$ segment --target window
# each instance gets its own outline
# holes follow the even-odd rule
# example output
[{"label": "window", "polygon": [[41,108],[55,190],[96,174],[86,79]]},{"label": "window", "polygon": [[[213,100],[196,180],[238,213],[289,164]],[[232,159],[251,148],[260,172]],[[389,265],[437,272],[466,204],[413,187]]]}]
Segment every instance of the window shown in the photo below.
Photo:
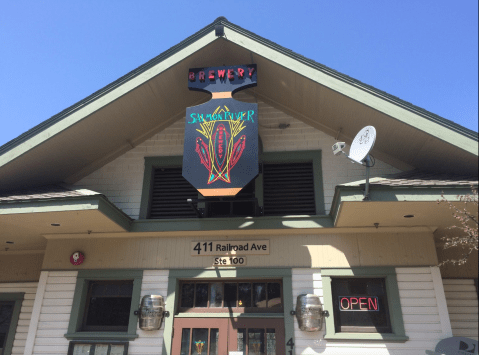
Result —
[{"label": "window", "polygon": [[112,281],[89,281],[88,292],[85,309],[82,330],[87,331],[127,331],[128,327],[133,287],[133,280],[116,280]]},{"label": "window", "polygon": [[203,198],[182,176],[182,156],[170,157],[145,158],[145,171],[142,198],[140,209],[140,219],[201,218],[276,216],[313,215],[324,215],[324,199],[321,172],[321,151],[295,151],[293,152],[268,152],[260,155],[260,173],[258,177],[245,186],[235,197],[211,198]]},{"label": "window", "polygon": [[372,268],[332,269],[322,269],[322,274],[324,298],[324,308],[329,311],[330,316],[326,318],[326,330],[325,339],[338,340],[373,340],[396,341],[404,341],[409,340],[405,333],[396,275],[395,268],[391,267]]},{"label": "window", "polygon": [[78,274],[68,332],[65,337],[71,340],[94,339],[105,339],[121,341],[130,340],[137,337],[136,333],[138,316],[133,313],[139,308],[142,276],[143,272],[135,270],[81,270]]},{"label": "window", "polygon": [[4,293],[0,295],[0,354],[5,355],[10,355],[12,350],[16,330],[19,318],[22,302],[24,297],[24,293]]},{"label": "window", "polygon": [[214,281],[205,281],[181,281],[180,286],[179,312],[229,312],[230,310],[237,313],[283,313],[282,288],[282,284],[280,280],[258,280],[226,281],[222,282]]},{"label": "window", "polygon": [[347,332],[392,333],[390,321],[386,290],[385,279],[381,278],[333,278],[331,282],[334,319],[336,332]]},{"label": "window", "polygon": [[91,354],[114,355],[127,355],[129,343],[127,342],[106,342],[96,343],[86,342],[70,341],[69,347],[67,355],[86,354]]}]

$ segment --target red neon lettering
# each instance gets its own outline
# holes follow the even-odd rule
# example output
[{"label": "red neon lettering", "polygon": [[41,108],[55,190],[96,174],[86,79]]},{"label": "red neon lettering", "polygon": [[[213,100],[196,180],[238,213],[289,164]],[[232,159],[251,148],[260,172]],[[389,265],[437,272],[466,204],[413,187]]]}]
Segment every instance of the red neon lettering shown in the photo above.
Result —
[{"label": "red neon lettering", "polygon": [[[342,298],[340,301],[341,308],[346,310],[349,309],[350,304],[348,299],[346,298]],[[347,303],[347,307],[344,307],[343,302],[345,299]]]},{"label": "red neon lettering", "polygon": [[[367,308],[363,308],[363,304],[365,306],[367,306],[367,304],[366,300],[368,299],[364,297],[362,297],[360,298],[359,299],[360,310],[368,310],[368,308],[366,307]],[[363,301],[364,299],[364,303]]]},{"label": "red neon lettering", "polygon": [[378,299],[376,298],[368,298],[368,306],[369,310],[375,309],[373,310],[377,311],[378,309]]},{"label": "red neon lettering", "polygon": [[225,70],[218,70],[218,76],[219,80],[220,78],[224,78],[225,76]]},{"label": "red neon lettering", "polygon": [[193,72],[189,72],[189,80],[192,82],[196,81],[195,80],[195,73]]},{"label": "red neon lettering", "polygon": [[[352,297],[350,299],[351,305],[351,309],[353,309],[355,304],[358,304],[358,298]],[[355,302],[352,301],[355,300]]]},{"label": "red neon lettering", "polygon": [[244,74],[244,69],[240,68],[237,69],[238,74],[238,78],[243,78]]},{"label": "red neon lettering", "polygon": [[252,77],[253,73],[255,70],[254,66],[253,68],[249,68],[248,66],[249,75],[250,79]]},{"label": "red neon lettering", "polygon": [[205,73],[204,71],[200,71],[199,74],[199,80],[204,82],[205,80]]},{"label": "red neon lettering", "polygon": [[210,70],[208,73],[210,74],[208,76],[210,80],[214,80],[215,78],[215,74],[214,70]]},{"label": "red neon lettering", "polygon": [[228,69],[227,73],[229,81],[230,80],[234,80],[234,70],[232,69]]}]

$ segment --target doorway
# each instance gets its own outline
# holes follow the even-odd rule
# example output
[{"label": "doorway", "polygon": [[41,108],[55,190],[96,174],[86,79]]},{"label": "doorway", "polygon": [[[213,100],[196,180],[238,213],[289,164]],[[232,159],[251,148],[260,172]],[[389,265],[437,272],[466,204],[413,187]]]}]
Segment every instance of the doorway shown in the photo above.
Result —
[{"label": "doorway", "polygon": [[175,318],[172,346],[172,355],[226,355],[230,354],[239,355],[280,355],[285,354],[285,347],[284,320],[281,318],[244,318]]}]

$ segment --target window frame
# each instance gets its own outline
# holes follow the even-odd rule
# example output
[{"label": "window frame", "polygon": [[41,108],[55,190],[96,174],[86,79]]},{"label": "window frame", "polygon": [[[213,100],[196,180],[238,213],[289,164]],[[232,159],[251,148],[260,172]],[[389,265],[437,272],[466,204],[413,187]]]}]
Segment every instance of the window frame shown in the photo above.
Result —
[{"label": "window frame", "polygon": [[[84,339],[125,341],[134,339],[138,337],[137,332],[138,315],[133,314],[139,309],[143,271],[141,270],[80,270],[78,273],[69,323],[68,327],[68,331],[64,336],[69,340],[84,340]],[[89,286],[90,281],[110,281],[124,280],[133,280],[133,287],[129,321],[127,331],[82,331],[84,317]]]},{"label": "window frame", "polygon": [[5,343],[5,346],[3,350],[3,355],[11,355],[12,352],[15,335],[17,329],[19,318],[21,312],[21,308],[24,298],[25,292],[20,292],[18,293],[0,293],[0,301],[5,302],[14,302],[14,305],[7,336]]},{"label": "window frame", "polygon": [[[281,278],[263,278],[259,279],[237,279],[233,280],[225,279],[220,280],[210,279],[200,279],[190,280],[186,279],[179,280],[179,295],[176,313],[227,313],[231,312],[236,313],[250,314],[259,313],[268,313],[275,314],[284,313],[283,282]],[[281,307],[243,307],[237,306],[229,308],[224,305],[224,283],[233,283],[237,284],[242,283],[249,283],[253,284],[258,283],[280,283]],[[207,307],[182,307],[181,303],[182,297],[182,284],[190,284],[204,283],[208,284],[208,294]],[[221,307],[211,307],[210,304],[210,285],[214,283],[221,283],[223,286],[223,298]],[[250,291],[253,292],[253,286]],[[237,289],[237,297],[238,295],[238,287]]]},{"label": "window frame", "polygon": [[[324,190],[322,174],[322,150],[301,150],[299,151],[289,151],[267,152],[259,154],[259,164],[301,163],[312,162],[313,168],[313,173],[316,216],[325,216]],[[149,219],[153,179],[153,173],[156,168],[174,168],[181,167],[183,162],[183,156],[162,156],[158,157],[145,157],[145,166],[139,216],[140,220],[156,221],[161,222],[167,219]],[[254,183],[255,197],[257,198],[259,207],[263,209],[263,173],[260,168],[259,174]],[[269,216],[266,218],[283,218],[283,216]],[[203,219],[194,218],[195,223]],[[175,221],[183,221],[188,219],[175,219]],[[222,217],[216,217],[219,219],[225,219]],[[262,216],[254,218],[265,218]],[[199,192],[197,196],[201,197]],[[206,219],[214,219],[212,218],[203,218]]]},{"label": "window frame", "polygon": [[[409,338],[405,332],[404,324],[400,300],[396,271],[394,267],[355,267],[348,269],[321,269],[324,300],[324,309],[329,311],[329,316],[325,318],[326,327],[324,339],[329,340],[363,340],[395,342],[406,342]],[[389,311],[389,319],[392,331],[391,333],[341,332],[336,332],[331,282],[333,278],[383,278],[385,282],[387,299]]]}]

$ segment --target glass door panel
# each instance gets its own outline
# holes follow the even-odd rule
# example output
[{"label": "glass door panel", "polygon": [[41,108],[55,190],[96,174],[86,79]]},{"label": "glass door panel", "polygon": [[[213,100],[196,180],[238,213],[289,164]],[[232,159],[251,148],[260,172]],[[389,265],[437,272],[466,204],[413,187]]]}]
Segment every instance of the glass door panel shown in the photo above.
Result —
[{"label": "glass door panel", "polygon": [[230,351],[239,352],[243,355],[285,355],[284,319],[280,318],[261,319],[253,318],[175,318],[173,336],[172,355],[227,355]]},{"label": "glass door panel", "polygon": [[284,327],[284,319],[251,319],[235,318],[230,320],[230,325],[228,347],[228,351],[235,351],[240,352],[244,355],[281,355],[285,354]]},{"label": "glass door panel", "polygon": [[227,342],[228,318],[176,318],[174,321],[174,330],[173,337],[172,354],[177,355],[218,355],[227,354]]}]

